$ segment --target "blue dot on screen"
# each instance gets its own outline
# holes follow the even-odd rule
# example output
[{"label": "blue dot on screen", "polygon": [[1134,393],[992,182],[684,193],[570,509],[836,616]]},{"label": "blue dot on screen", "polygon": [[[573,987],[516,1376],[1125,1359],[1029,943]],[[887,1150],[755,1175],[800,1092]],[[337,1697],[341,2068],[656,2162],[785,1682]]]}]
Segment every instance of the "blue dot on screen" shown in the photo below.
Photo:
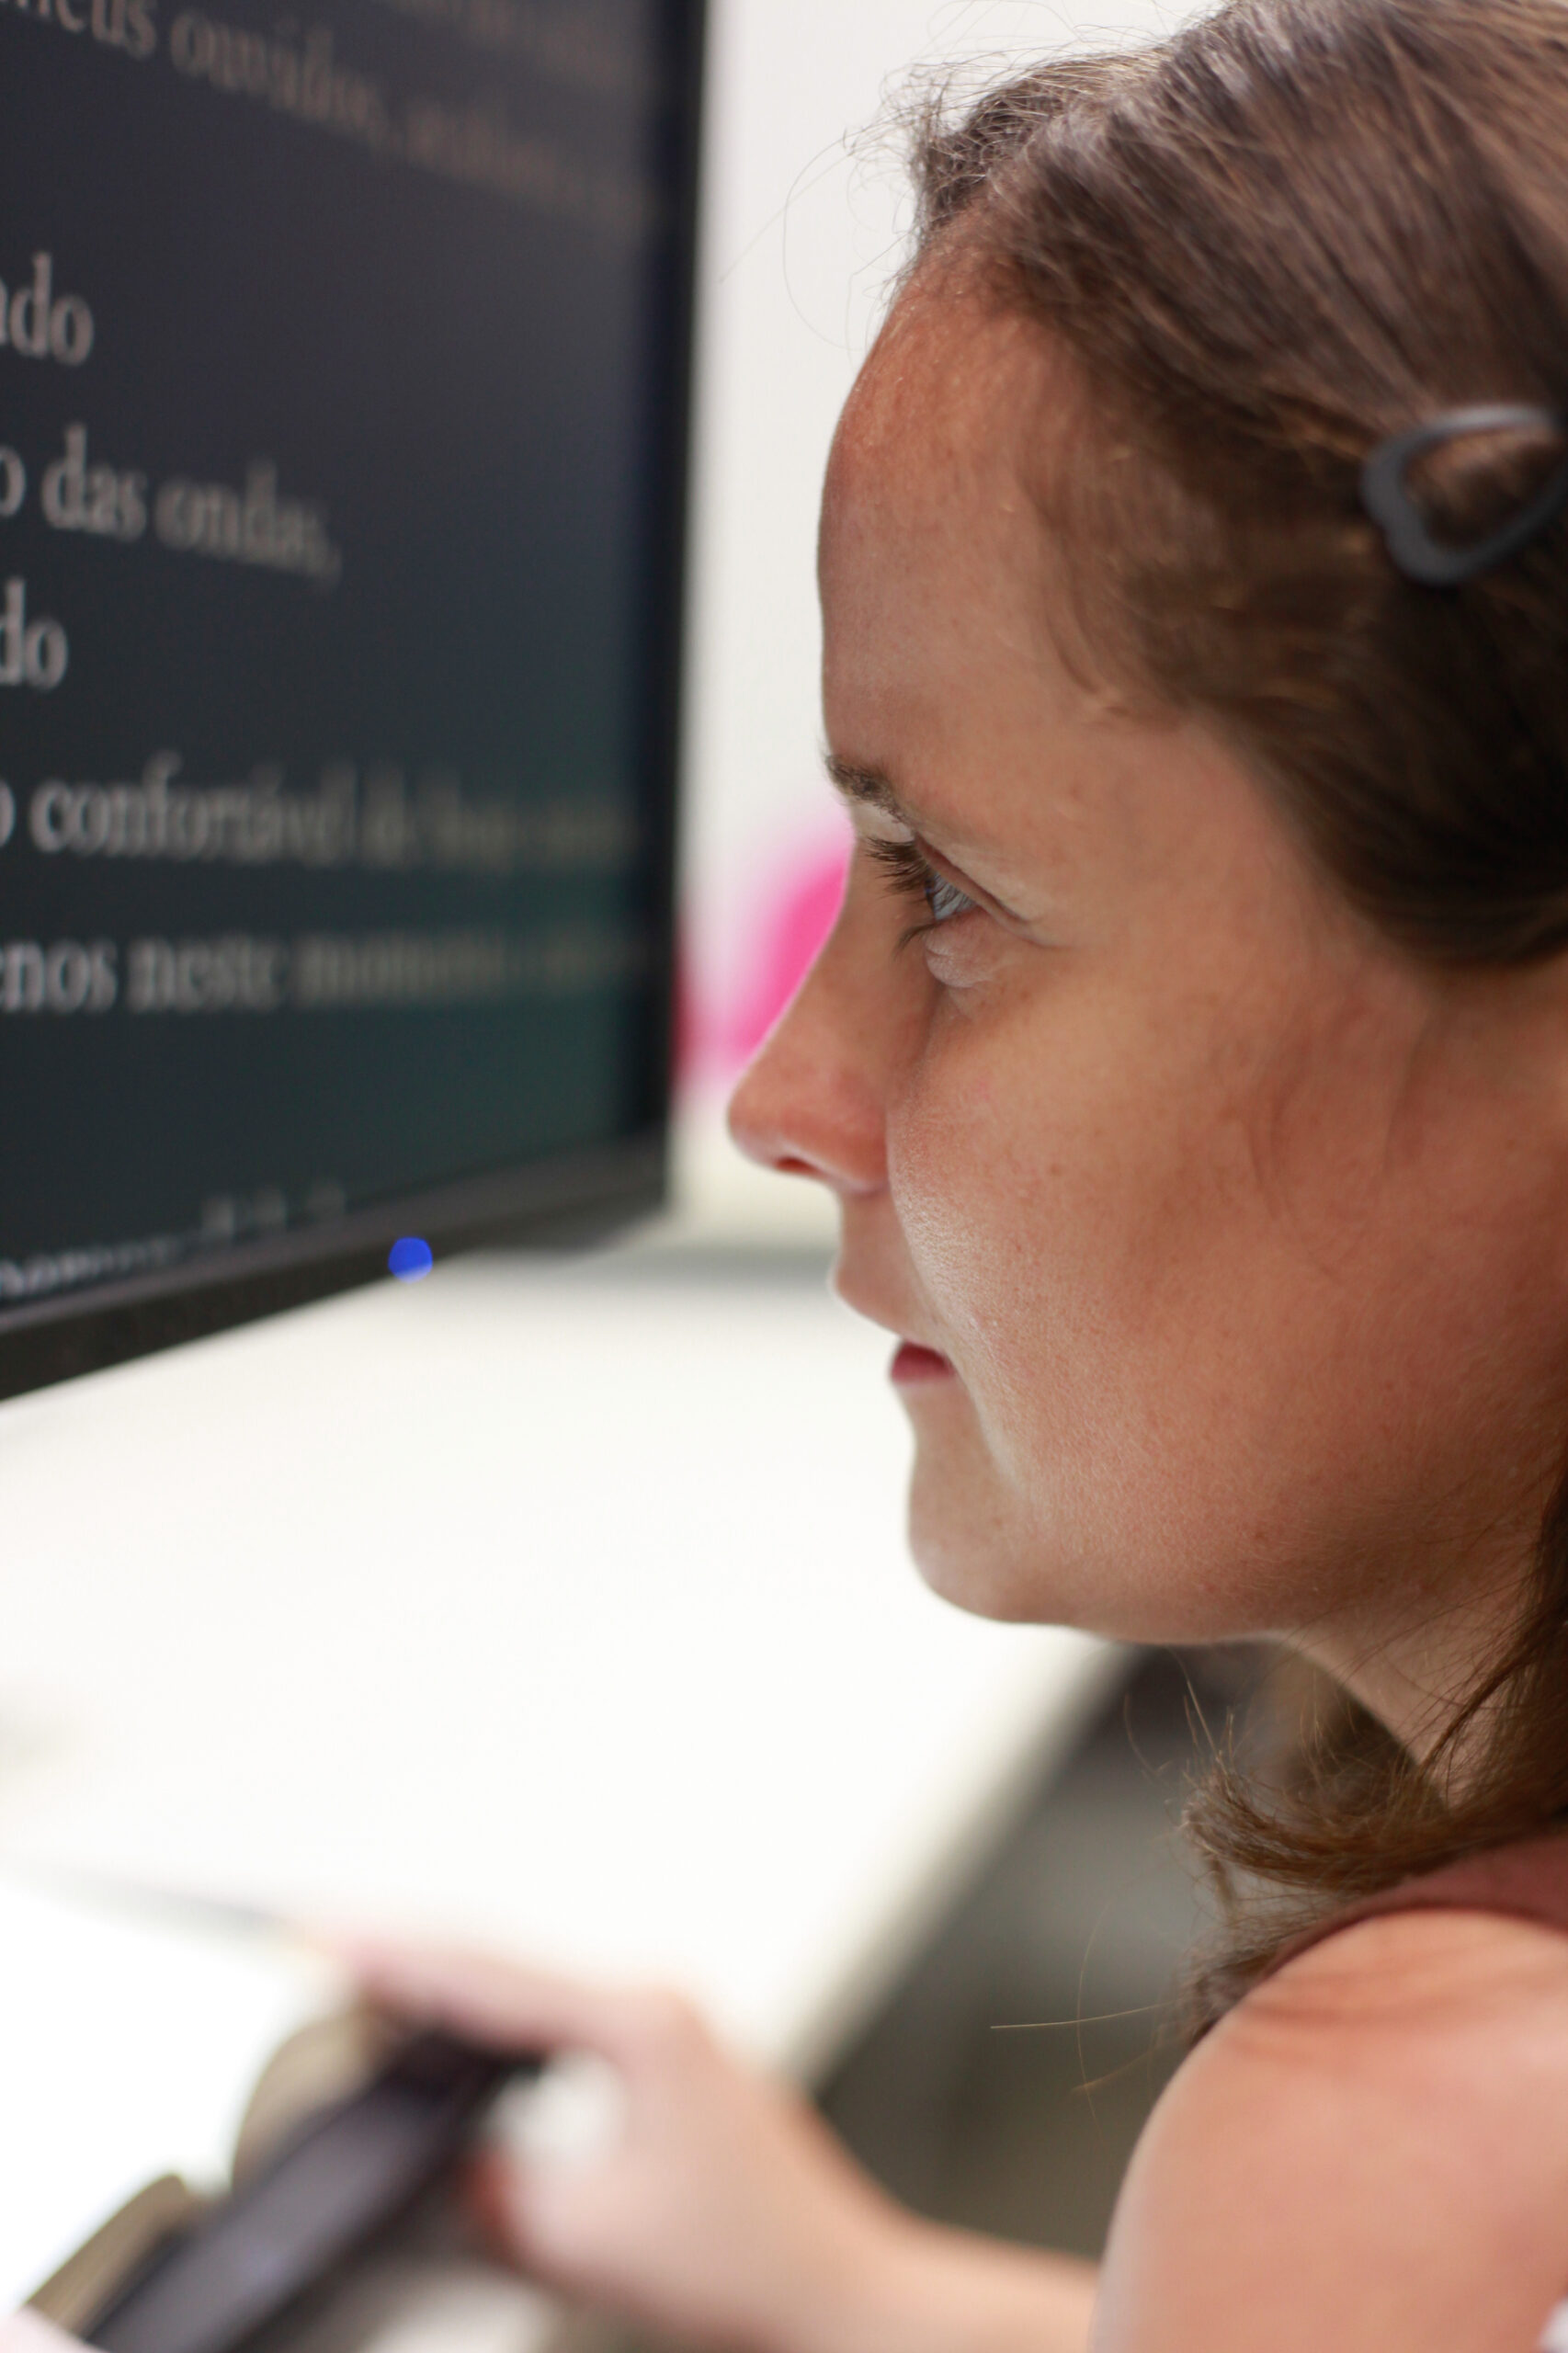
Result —
[{"label": "blue dot on screen", "polygon": [[433,1253],[427,1242],[416,1237],[403,1237],[394,1242],[388,1255],[389,1270],[394,1278],[403,1282],[415,1282],[428,1275],[434,1265]]}]

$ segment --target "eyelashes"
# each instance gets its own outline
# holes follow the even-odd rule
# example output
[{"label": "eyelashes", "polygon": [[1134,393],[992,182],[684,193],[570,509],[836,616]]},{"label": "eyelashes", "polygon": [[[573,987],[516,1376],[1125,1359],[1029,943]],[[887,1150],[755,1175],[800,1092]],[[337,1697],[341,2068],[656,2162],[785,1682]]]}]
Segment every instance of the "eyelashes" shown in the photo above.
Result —
[{"label": "eyelashes", "polygon": [[976,906],[976,903],[930,864],[915,840],[891,840],[871,836],[866,845],[898,894],[924,903],[926,912],[926,919],[913,924],[903,934],[899,945],[907,946],[913,939],[937,928]]}]

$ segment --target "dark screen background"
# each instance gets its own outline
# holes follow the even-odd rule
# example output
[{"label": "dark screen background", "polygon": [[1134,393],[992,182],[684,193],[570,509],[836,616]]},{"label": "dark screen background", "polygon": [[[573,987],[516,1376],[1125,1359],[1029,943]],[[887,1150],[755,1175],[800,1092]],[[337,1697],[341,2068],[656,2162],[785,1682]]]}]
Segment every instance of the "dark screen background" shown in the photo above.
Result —
[{"label": "dark screen background", "polygon": [[[146,0],[0,0],[0,259],[8,340],[0,349],[0,440],[27,471],[20,511],[0,521],[0,583],[35,637],[0,631],[0,668],[49,670],[54,621],[70,650],[60,684],[0,684],[0,765],[14,821],[0,863],[0,1285],[12,1299],[54,1287],[45,1259],[94,1245],[250,1233],[632,1133],[658,1117],[667,938],[667,683],[653,674],[673,647],[670,470],[682,353],[672,119],[682,10],[650,0],[542,7],[522,0],[322,0],[298,16],[236,0],[193,11]],[[279,849],[210,795],[228,787],[333,811],[327,845]],[[276,499],[307,502],[341,572],[314,579],[279,555]],[[119,518],[103,530],[51,525],[43,484],[81,426],[87,472],[55,476],[54,512]],[[222,974],[237,938],[267,977],[262,1004],[236,1005]],[[167,792],[208,798],[160,837],[144,784],[159,757]],[[17,347],[43,332],[31,290],[45,253],[62,358]],[[249,561],[232,540],[257,463],[274,470],[273,520],[254,495]],[[74,365],[82,313],[91,310],[92,351]]]}]

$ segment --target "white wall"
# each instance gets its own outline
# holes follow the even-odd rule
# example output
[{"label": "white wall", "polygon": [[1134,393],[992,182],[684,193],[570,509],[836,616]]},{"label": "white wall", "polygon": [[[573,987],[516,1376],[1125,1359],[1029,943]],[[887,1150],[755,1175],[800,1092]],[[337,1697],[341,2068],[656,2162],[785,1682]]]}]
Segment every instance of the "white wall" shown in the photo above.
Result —
[{"label": "white wall", "polygon": [[[759,926],[834,830],[835,817],[819,775],[818,631],[812,558],[818,493],[834,422],[875,327],[909,218],[898,141],[884,121],[888,103],[915,73],[954,64],[975,82],[1062,49],[1103,48],[1167,28],[1193,11],[1179,0],[713,0],[704,240],[699,269],[701,335],[686,860],[687,957],[707,1050],[694,1074],[698,1122],[712,1127],[711,1100],[734,1057],[712,1040],[724,1011],[752,994]],[[708,1161],[698,1174],[710,1212],[728,1180]],[[744,1212],[767,1222],[771,1187]]]}]

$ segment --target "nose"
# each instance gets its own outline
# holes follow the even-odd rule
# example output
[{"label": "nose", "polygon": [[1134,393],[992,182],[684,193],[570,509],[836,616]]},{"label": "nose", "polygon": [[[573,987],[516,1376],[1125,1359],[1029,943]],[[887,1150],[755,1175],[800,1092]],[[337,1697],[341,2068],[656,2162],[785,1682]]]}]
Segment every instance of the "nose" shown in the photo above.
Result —
[{"label": "nose", "polygon": [[855,860],[838,921],[796,995],[741,1078],[729,1108],[732,1138],[749,1158],[776,1171],[815,1178],[844,1198],[875,1193],[886,1181],[885,1110],[890,1059],[890,973],[873,968],[874,946],[859,909],[858,858]]}]

